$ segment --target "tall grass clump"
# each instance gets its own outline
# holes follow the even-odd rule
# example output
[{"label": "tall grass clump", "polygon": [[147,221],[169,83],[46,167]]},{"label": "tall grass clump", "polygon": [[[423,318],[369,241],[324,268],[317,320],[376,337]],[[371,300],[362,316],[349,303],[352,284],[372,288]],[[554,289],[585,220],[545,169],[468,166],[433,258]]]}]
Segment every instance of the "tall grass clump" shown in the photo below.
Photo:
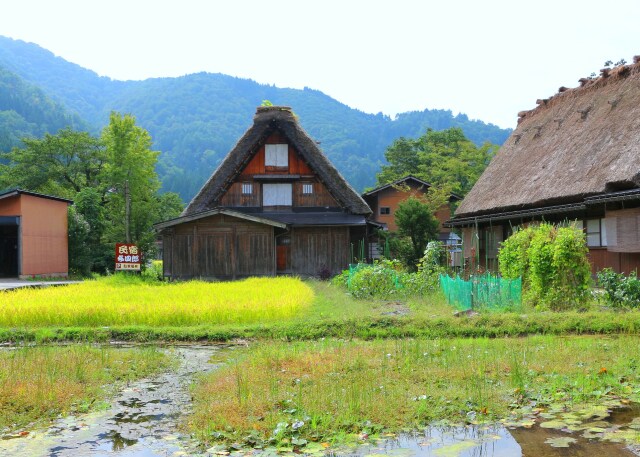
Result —
[{"label": "tall grass clump", "polygon": [[220,324],[237,324],[267,322],[293,317],[310,305],[314,297],[313,290],[299,279],[286,277],[270,278],[250,278],[242,281],[213,283],[198,281],[171,283],[144,280],[136,276],[122,274],[62,287],[49,287],[41,289],[23,289],[7,292],[0,292],[0,326],[7,327],[70,326],[111,326],[134,325],[161,326],[190,326]]},{"label": "tall grass clump", "polygon": [[170,365],[171,361],[165,354],[153,348],[129,349],[98,348],[82,345],[78,346],[52,347],[42,346],[0,350],[0,430],[15,430],[33,421],[52,419],[63,413],[85,412],[94,407],[99,406],[108,394],[102,387],[118,381],[126,381],[144,377]]},{"label": "tall grass clump", "polygon": [[640,398],[640,373],[636,358],[629,360],[627,348],[638,346],[639,337],[630,336],[604,340],[600,338],[540,336],[522,339],[480,339],[344,341],[330,340],[301,343],[267,343],[238,356],[226,366],[201,379],[193,389],[195,413],[189,420],[190,431],[206,442],[218,441],[264,447],[270,445],[299,448],[310,442],[357,440],[359,436],[421,428],[439,420],[448,420],[454,423],[489,422],[530,411],[531,401],[541,408],[556,408],[559,402],[563,410],[586,403],[597,404],[605,399],[636,401]]}]

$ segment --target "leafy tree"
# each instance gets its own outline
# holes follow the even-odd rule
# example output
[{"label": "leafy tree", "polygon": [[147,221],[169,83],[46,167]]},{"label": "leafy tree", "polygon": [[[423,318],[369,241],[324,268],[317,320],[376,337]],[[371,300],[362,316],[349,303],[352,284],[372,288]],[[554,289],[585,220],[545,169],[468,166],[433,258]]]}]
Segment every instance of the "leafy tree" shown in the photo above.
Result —
[{"label": "leafy tree", "polygon": [[0,187],[6,187],[17,186],[34,191],[53,194],[67,198],[71,198],[85,187],[93,187],[98,188],[104,193],[106,189],[102,182],[102,174],[107,158],[105,149],[101,141],[86,132],[80,132],[65,128],[54,135],[46,133],[42,139],[23,138],[24,148],[15,148],[7,153],[0,153],[0,158],[8,163],[0,166]]},{"label": "leafy tree", "polygon": [[446,188],[451,192],[458,193],[463,195],[468,192],[489,163],[498,146],[487,143],[479,147],[465,137],[461,128],[450,128],[442,131],[437,131],[430,129],[423,135],[416,139],[402,137],[394,141],[392,145],[386,150],[385,155],[389,165],[383,165],[381,172],[377,174],[378,186],[390,183],[411,174],[428,182],[439,188]]},{"label": "leafy tree", "polygon": [[134,116],[111,112],[109,125],[103,131],[102,138],[106,147],[108,160],[105,170],[106,178],[110,185],[107,208],[115,223],[109,227],[109,239],[140,243],[143,250],[147,251],[153,241],[152,225],[154,221],[148,216],[157,214],[158,201],[155,196],[161,185],[154,169],[160,152],[151,150],[152,141],[148,132],[136,125]]},{"label": "leafy tree", "polygon": [[69,271],[75,275],[87,276],[91,272],[93,265],[91,248],[88,242],[90,235],[90,226],[80,212],[74,206],[70,206],[68,214],[68,232],[69,238],[68,245]]},{"label": "leafy tree", "polygon": [[422,256],[428,242],[437,239],[439,223],[426,203],[414,197],[410,198],[400,203],[396,212],[395,217],[399,235],[408,238],[411,248],[405,255],[404,262],[408,268],[415,270],[417,264]]}]

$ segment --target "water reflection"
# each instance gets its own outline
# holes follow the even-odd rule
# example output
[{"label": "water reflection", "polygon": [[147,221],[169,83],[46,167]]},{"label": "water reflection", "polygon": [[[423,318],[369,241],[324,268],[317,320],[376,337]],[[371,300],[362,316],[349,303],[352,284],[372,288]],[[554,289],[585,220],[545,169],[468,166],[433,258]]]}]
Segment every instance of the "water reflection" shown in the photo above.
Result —
[{"label": "water reflection", "polygon": [[[578,434],[546,429],[540,427],[509,429],[499,426],[466,426],[464,427],[432,427],[421,433],[403,434],[395,438],[382,441],[376,445],[363,446],[355,450],[339,449],[334,452],[335,456],[372,457],[384,456],[403,457],[577,457],[632,457],[637,455],[622,444],[585,439]],[[554,447],[549,444],[550,439],[570,437],[575,440],[569,447]],[[625,418],[631,420],[634,416],[630,414]]]}]

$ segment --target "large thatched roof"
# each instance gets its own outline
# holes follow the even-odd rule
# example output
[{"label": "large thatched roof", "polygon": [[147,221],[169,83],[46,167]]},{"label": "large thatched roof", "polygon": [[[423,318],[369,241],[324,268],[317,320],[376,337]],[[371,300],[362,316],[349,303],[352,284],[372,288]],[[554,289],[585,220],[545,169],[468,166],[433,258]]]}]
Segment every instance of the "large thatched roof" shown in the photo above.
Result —
[{"label": "large thatched roof", "polygon": [[602,75],[594,79],[580,79],[580,87],[569,89],[562,87],[559,93],[549,99],[538,100],[538,107],[533,110],[519,113],[518,126],[497,154],[473,188],[461,203],[455,214],[456,218],[576,202],[593,195],[640,187],[640,58],[635,58],[633,64],[602,71]]},{"label": "large thatched roof", "polygon": [[300,155],[311,167],[335,199],[350,213],[366,215],[371,213],[370,208],[352,187],[347,182],[319,148],[314,140],[302,129],[289,107],[273,106],[258,108],[255,116],[253,125],[249,128],[183,212],[183,216],[189,215],[212,209],[236,177],[250,160],[269,135],[276,130],[284,134]]}]

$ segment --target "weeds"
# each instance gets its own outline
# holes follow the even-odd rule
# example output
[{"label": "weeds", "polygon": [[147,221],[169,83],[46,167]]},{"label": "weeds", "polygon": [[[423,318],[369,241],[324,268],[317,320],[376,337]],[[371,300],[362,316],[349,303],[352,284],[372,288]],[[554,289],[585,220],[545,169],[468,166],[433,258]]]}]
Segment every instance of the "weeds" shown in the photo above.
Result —
[{"label": "weeds", "polygon": [[[523,339],[478,339],[374,341],[370,342],[330,340],[289,344],[272,342],[256,347],[236,361],[203,379],[194,389],[195,411],[190,430],[205,442],[242,442],[248,436],[270,445],[304,447],[301,443],[357,440],[359,436],[423,427],[435,420],[445,419],[457,423],[493,421],[515,414],[523,404],[533,402],[541,408],[555,408],[560,402],[566,410],[585,403],[597,403],[605,397],[638,401],[640,395],[640,373],[635,364],[629,364],[627,349],[638,346],[640,338],[630,336],[603,340],[589,337],[562,338],[546,336]],[[238,378],[243,382],[242,402],[237,400]]]},{"label": "weeds", "polygon": [[152,348],[138,349],[118,349],[98,348],[79,345],[63,347],[27,347],[0,351],[0,430],[14,430],[33,422],[55,418],[59,414],[83,412],[105,406],[103,399],[107,394],[102,387],[118,381],[127,381],[143,377],[169,366],[170,360],[162,353]]}]

